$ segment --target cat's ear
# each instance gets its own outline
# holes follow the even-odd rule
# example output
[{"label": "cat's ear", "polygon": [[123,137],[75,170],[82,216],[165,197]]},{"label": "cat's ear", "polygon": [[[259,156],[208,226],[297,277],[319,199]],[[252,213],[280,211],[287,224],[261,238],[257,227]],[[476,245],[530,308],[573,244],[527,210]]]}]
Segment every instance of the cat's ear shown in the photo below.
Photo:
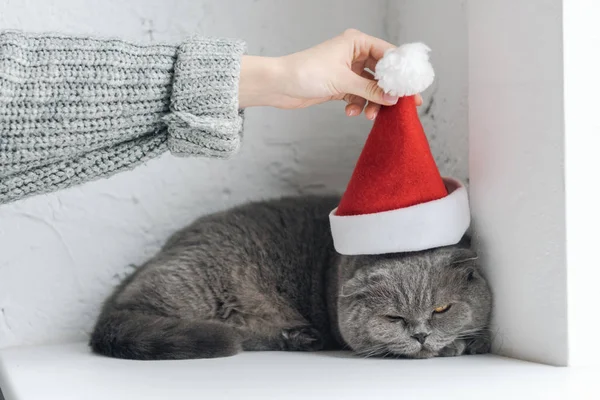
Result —
[{"label": "cat's ear", "polygon": [[473,281],[476,277],[476,270],[474,267],[470,266],[464,269],[464,276],[466,281],[469,282]]},{"label": "cat's ear", "polygon": [[449,266],[457,266],[476,262],[478,259],[478,254],[474,251],[470,249],[466,248],[458,248],[453,250],[450,259]]},{"label": "cat's ear", "polygon": [[367,286],[367,275],[365,271],[359,269],[355,272],[353,276],[342,284],[339,295],[341,297],[354,297],[365,293]]},{"label": "cat's ear", "polygon": [[342,285],[340,290],[339,297],[344,298],[348,298],[360,296],[366,292],[366,285],[362,285],[362,283],[355,278],[352,278],[346,282]]},{"label": "cat's ear", "polygon": [[472,244],[471,235],[468,233],[466,233],[461,239],[457,245],[457,246],[461,248],[470,249]]},{"label": "cat's ear", "polygon": [[478,274],[477,265],[478,256],[477,253],[469,249],[465,249],[461,248],[454,251],[451,259],[450,266],[459,269],[461,275],[465,281],[470,282],[477,278]]},{"label": "cat's ear", "polygon": [[344,283],[341,288],[340,297],[355,297],[368,293],[369,288],[389,278],[384,271],[374,271],[363,268],[356,271],[353,277]]}]

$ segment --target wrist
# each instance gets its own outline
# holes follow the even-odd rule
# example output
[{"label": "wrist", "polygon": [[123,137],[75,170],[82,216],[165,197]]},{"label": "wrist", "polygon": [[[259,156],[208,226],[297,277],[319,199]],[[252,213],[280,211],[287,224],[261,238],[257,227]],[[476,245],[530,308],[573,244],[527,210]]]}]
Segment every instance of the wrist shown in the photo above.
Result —
[{"label": "wrist", "polygon": [[281,87],[283,79],[283,69],[279,58],[254,56],[243,56],[241,62],[241,66],[239,88],[239,108],[242,109],[250,107],[263,106],[276,106],[278,97],[281,93]]}]

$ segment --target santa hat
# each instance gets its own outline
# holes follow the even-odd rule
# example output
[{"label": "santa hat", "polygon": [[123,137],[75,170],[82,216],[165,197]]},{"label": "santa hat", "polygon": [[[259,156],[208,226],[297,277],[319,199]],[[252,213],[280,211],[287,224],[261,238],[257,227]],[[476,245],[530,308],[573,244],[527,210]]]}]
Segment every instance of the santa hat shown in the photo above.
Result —
[{"label": "santa hat", "polygon": [[330,213],[330,223],[336,251],[344,255],[378,254],[417,251],[455,244],[460,241],[471,223],[467,192],[463,184],[453,178],[442,178],[437,168],[417,112],[414,95],[426,89],[433,81],[434,73],[428,57],[429,48],[421,43],[412,43],[389,50],[376,66],[375,77],[384,91],[400,97],[396,105],[381,108],[356,165],[352,176],[338,207]]}]

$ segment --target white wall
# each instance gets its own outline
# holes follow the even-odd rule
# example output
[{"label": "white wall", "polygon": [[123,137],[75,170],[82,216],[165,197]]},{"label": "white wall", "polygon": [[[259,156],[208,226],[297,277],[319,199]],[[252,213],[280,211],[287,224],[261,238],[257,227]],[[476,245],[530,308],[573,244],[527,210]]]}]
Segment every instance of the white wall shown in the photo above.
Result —
[{"label": "white wall", "polygon": [[484,265],[488,266],[488,273],[497,299],[494,312],[495,351],[506,356],[565,366],[568,357],[565,211],[562,18],[562,0],[475,0],[468,3],[469,71],[469,127],[471,202],[475,229]]},{"label": "white wall", "polygon": [[393,43],[403,43],[417,41],[424,42],[432,49],[431,60],[436,72],[434,84],[424,94],[424,106],[420,109],[421,119],[437,163],[442,174],[455,177],[468,184],[468,139],[467,86],[468,74],[466,4],[466,0],[392,0],[385,20],[386,34]]},{"label": "white wall", "polygon": [[[248,111],[244,143],[241,153],[230,161],[179,159],[167,155],[129,172],[48,195],[28,199],[0,207],[0,347],[84,339],[94,320],[101,302],[132,264],[139,264],[154,254],[167,236],[199,215],[251,199],[266,198],[284,194],[343,190],[371,125],[365,118],[350,119],[343,116],[343,104],[330,104],[305,110],[285,111],[270,109],[252,109]],[[142,42],[162,41],[177,42],[191,34],[240,37],[247,40],[251,54],[279,55],[309,47],[353,27],[374,35],[401,41],[422,39],[434,49],[433,58],[438,76],[435,101],[424,121],[441,169],[462,179],[466,179],[466,55],[464,17],[458,2],[442,5],[444,15],[431,18],[417,0],[399,3],[338,0],[283,1],[273,0],[239,1],[231,0],[130,0],[126,2],[114,0],[0,0],[0,28],[63,32],[115,37]],[[457,37],[452,46],[444,43],[449,31]]]},{"label": "white wall", "polygon": [[565,114],[565,154],[567,237],[569,333],[569,365],[600,365],[600,346],[596,345],[600,324],[597,317],[598,294],[600,278],[600,262],[598,258],[598,227],[600,223],[600,202],[598,198],[598,150],[600,146],[600,121],[597,116],[599,104],[595,94],[600,87],[600,25],[600,3],[596,0],[564,0],[563,9],[564,74],[565,82],[564,100]]}]

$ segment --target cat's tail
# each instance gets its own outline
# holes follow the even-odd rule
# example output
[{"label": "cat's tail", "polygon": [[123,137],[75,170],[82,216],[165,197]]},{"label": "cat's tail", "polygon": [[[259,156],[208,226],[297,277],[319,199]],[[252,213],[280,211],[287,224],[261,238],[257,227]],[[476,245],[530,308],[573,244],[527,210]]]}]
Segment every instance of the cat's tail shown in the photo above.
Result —
[{"label": "cat's tail", "polygon": [[241,340],[234,328],[218,322],[198,321],[192,321],[171,317],[147,314],[132,310],[106,310],[100,317],[91,336],[89,344],[94,352],[108,356],[127,359],[149,360],[211,358],[231,356],[239,352],[241,348]]}]

